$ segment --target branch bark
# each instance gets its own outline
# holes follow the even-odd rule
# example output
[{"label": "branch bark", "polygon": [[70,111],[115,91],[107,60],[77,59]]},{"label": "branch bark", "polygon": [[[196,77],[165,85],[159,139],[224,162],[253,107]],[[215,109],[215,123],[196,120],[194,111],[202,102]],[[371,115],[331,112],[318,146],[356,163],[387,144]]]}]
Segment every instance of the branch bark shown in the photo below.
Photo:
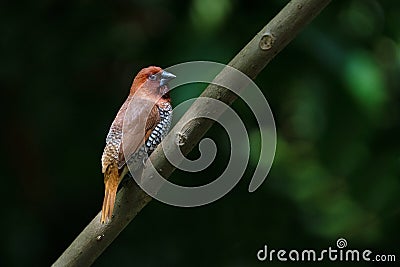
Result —
[{"label": "branch bark", "polygon": [[[253,80],[269,62],[328,4],[331,0],[292,0],[230,61],[229,65],[244,73]],[[100,224],[100,213],[95,217],[57,260],[52,266],[88,266],[92,264],[137,214],[152,198],[139,188],[131,178],[119,192],[117,197],[113,220],[109,224]],[[206,119],[195,119],[185,125],[181,125],[184,118],[174,126],[183,129],[187,141],[180,147],[183,154],[187,155],[200,140],[212,125],[214,121]],[[213,98],[231,105],[237,96],[227,89],[210,84],[200,96],[204,97]],[[167,179],[175,169],[166,159],[162,150],[158,148],[151,156],[151,160],[155,168]],[[194,103],[184,116],[189,118],[198,117],[207,113],[207,106]],[[168,144],[175,141],[171,135],[164,140],[163,145],[164,150],[171,149],[175,146],[168,146]],[[229,74],[222,72],[215,79],[227,79]],[[143,176],[148,177],[152,174],[145,170]]]}]

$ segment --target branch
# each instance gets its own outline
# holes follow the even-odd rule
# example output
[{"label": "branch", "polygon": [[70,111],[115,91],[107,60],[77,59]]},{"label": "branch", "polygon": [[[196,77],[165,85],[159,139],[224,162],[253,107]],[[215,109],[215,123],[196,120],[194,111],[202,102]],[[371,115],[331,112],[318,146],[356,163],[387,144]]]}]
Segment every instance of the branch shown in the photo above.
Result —
[{"label": "branch", "polygon": [[[237,69],[253,79],[262,71],[261,70],[312,20],[331,0],[292,0],[232,59],[228,65]],[[139,188],[131,178],[118,193],[113,219],[107,224],[100,224],[100,213],[94,218],[52,266],[88,266],[92,264],[137,214],[152,198]],[[182,126],[182,121],[189,121],[182,118],[175,127],[185,133],[186,140],[180,148],[183,154],[187,155],[213,124],[212,120],[198,118]],[[150,159],[157,170],[167,179],[175,169],[166,159],[163,150],[173,149],[177,147],[167,145],[175,141],[173,135],[168,135],[163,143],[163,149],[158,148],[152,155]],[[238,97],[228,89],[210,84],[200,96],[204,97],[213,98],[230,105]],[[185,114],[186,118],[200,117],[207,112],[207,105],[199,105],[196,101]],[[228,79],[229,75],[224,69],[215,79]],[[148,178],[153,174],[145,168],[143,176]]]}]

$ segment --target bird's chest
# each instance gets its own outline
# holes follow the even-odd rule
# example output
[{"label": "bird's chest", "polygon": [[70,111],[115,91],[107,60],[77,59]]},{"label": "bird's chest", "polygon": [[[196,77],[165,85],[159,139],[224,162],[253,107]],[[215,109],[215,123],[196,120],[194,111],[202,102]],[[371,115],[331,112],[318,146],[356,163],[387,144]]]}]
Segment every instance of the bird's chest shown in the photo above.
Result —
[{"label": "bird's chest", "polygon": [[164,108],[159,108],[160,120],[150,134],[148,138],[145,142],[132,156],[127,162],[131,171],[135,171],[143,165],[145,161],[161,142],[168,132],[171,125],[172,117],[172,108],[169,106]]}]

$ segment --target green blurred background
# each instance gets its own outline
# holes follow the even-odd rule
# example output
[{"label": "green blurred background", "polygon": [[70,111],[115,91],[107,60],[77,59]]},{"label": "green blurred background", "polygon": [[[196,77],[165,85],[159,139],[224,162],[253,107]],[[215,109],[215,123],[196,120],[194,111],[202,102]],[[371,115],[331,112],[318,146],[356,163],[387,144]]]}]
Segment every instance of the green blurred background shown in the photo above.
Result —
[{"label": "green blurred background", "polygon": [[[276,120],[278,139],[275,161],[266,182],[253,194],[246,191],[259,154],[259,134],[253,116],[246,105],[239,101],[233,106],[245,121],[251,137],[252,155],[245,177],[230,193],[220,200],[207,206],[189,209],[173,207],[154,201],[147,206],[94,264],[98,266],[253,266],[268,264],[257,262],[256,253],[266,243],[270,249],[324,249],[334,247],[338,238],[347,238],[348,248],[371,249],[374,253],[395,254],[399,262],[400,190],[399,100],[400,72],[400,3],[396,0],[335,0],[257,77],[256,81],[268,100]],[[143,67],[154,64],[162,67],[193,60],[207,60],[226,63],[288,2],[283,0],[263,1],[216,0],[168,1],[155,0],[142,1],[2,1],[0,9],[1,48],[0,53],[0,75],[2,118],[1,186],[0,191],[2,202],[0,257],[0,266],[49,266],[98,212],[102,204],[103,188],[100,159],[109,125],[127,94],[133,77]],[[221,174],[229,154],[229,144],[222,128],[216,125],[207,135],[216,141],[219,149],[217,159],[207,170],[194,175],[178,171],[171,178],[183,184],[204,184]],[[173,94],[175,104],[200,94],[205,86],[201,85],[188,90],[176,89]],[[196,148],[190,157],[195,158],[198,153]]]}]

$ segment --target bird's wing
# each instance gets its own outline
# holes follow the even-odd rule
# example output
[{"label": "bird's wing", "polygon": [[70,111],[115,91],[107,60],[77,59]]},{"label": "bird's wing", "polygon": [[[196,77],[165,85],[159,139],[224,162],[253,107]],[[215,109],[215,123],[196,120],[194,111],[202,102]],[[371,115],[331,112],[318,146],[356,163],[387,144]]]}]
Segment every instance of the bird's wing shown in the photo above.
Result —
[{"label": "bird's wing", "polygon": [[160,120],[158,108],[153,101],[146,100],[141,98],[137,98],[132,100],[128,107],[126,111],[125,118],[123,122],[122,137],[121,148],[120,146],[119,153],[118,168],[122,168],[125,164],[127,159],[129,159],[144,143],[148,138],[155,127]]}]

